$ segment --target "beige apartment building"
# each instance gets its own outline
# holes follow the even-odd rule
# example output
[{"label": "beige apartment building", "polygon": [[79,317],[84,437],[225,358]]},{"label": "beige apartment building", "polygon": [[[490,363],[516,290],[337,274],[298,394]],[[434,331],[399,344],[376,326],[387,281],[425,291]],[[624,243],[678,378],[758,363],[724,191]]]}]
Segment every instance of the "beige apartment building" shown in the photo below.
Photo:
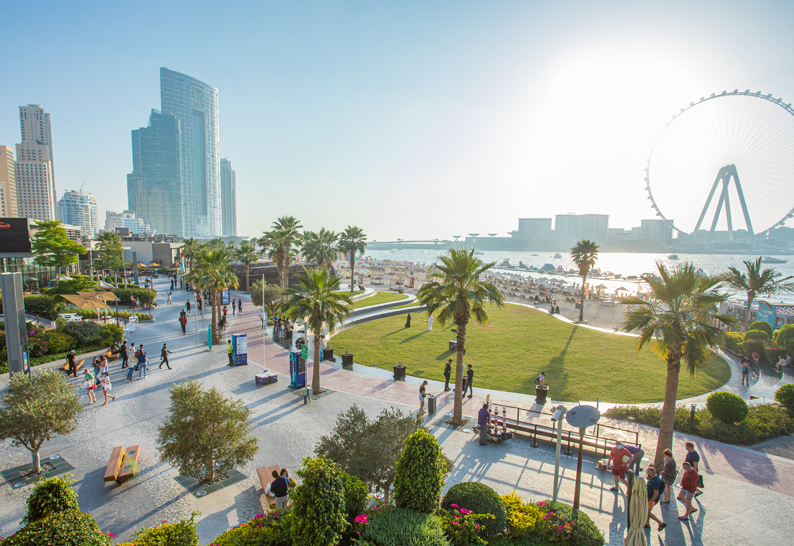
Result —
[{"label": "beige apartment building", "polygon": [[20,118],[21,142],[16,145],[15,175],[19,216],[39,220],[55,220],[56,195],[54,174],[50,115],[39,105],[19,106]]},{"label": "beige apartment building", "polygon": [[0,144],[0,217],[10,218],[19,216],[18,211],[17,192],[15,172],[14,154],[12,148]]}]

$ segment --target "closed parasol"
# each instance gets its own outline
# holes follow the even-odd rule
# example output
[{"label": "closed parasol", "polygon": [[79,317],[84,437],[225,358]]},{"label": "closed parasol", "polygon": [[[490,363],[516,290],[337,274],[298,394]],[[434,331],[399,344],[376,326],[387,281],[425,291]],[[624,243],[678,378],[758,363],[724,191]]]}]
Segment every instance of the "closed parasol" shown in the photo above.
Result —
[{"label": "closed parasol", "polygon": [[648,507],[646,482],[642,479],[638,478],[633,480],[633,484],[631,492],[631,497],[628,509],[630,522],[624,543],[624,546],[647,546],[647,543],[643,527],[648,519]]}]

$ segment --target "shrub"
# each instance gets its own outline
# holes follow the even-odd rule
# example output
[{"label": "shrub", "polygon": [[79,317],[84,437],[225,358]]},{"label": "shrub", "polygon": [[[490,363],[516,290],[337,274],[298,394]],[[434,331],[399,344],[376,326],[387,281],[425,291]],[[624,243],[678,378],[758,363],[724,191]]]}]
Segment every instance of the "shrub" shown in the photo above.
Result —
[{"label": "shrub", "polygon": [[48,344],[48,349],[47,354],[59,353],[66,352],[76,347],[76,340],[71,336],[56,331],[43,334],[42,337]]},{"label": "shrub", "polygon": [[259,514],[254,518],[218,536],[212,541],[211,546],[293,546],[289,534],[289,526],[290,514],[289,510],[277,512],[271,512],[265,515]]},{"label": "shrub", "polygon": [[707,407],[710,413],[717,419],[723,423],[730,424],[742,422],[748,417],[748,407],[746,402],[739,396],[733,393],[725,392],[716,392],[708,396],[707,403]]},{"label": "shrub", "polygon": [[405,446],[396,466],[394,485],[394,494],[396,505],[401,508],[407,508],[421,512],[430,513],[434,511],[437,506],[441,490],[443,486],[446,467],[446,461],[435,437],[424,429],[419,429],[405,440]]},{"label": "shrub", "polygon": [[446,536],[453,546],[469,546],[473,544],[480,544],[484,545],[488,543],[482,537],[484,533],[484,523],[495,518],[490,514],[479,514],[453,504],[449,511],[441,509],[437,511]]},{"label": "shrub", "polygon": [[495,536],[503,532],[506,526],[507,518],[505,503],[495,491],[487,485],[476,482],[462,482],[451,487],[444,496],[442,507],[447,510],[451,509],[452,505],[457,505],[462,508],[469,510],[477,514],[491,514],[495,518],[484,521],[482,536],[490,537]]},{"label": "shrub", "polygon": [[346,518],[348,523],[352,524],[355,518],[363,513],[366,507],[368,491],[366,485],[362,480],[355,476],[342,472],[341,477],[343,485],[343,492],[345,504]]},{"label": "shrub", "polygon": [[744,340],[748,340],[767,341],[772,337],[766,331],[762,330],[748,330],[744,336]]},{"label": "shrub", "polygon": [[775,340],[778,345],[786,347],[787,346],[794,341],[794,324],[786,324],[780,328],[777,332]]},{"label": "shrub", "polygon": [[150,528],[145,527],[133,533],[133,541],[116,545],[120,546],[194,546],[199,544],[196,528],[193,519],[201,513],[195,510],[188,520],[182,519],[178,523],[168,524],[164,519],[160,525]]},{"label": "shrub", "polygon": [[101,327],[102,337],[102,341],[107,345],[111,345],[113,341],[120,342],[123,340],[124,333],[123,329],[118,326],[114,324],[107,324],[102,326]]},{"label": "shrub", "polygon": [[154,302],[156,297],[156,291],[137,287],[129,287],[127,288],[117,288],[112,291],[118,298],[119,305],[130,305],[132,295],[143,304]]},{"label": "shrub", "polygon": [[320,457],[303,459],[303,467],[296,472],[304,481],[292,491],[292,524],[291,535],[294,546],[315,546],[334,545],[338,543],[346,526],[343,484],[340,469],[336,463]]},{"label": "shrub", "polygon": [[91,322],[69,322],[64,328],[63,332],[68,335],[74,337],[77,341],[78,346],[85,346],[100,343],[102,339],[102,332],[101,328],[98,324]]},{"label": "shrub", "polygon": [[721,346],[726,349],[736,354],[740,351],[742,342],[744,337],[743,334],[736,332],[726,332],[723,336],[723,340]]},{"label": "shrub", "polygon": [[71,481],[58,477],[48,478],[41,478],[36,482],[26,502],[27,506],[27,512],[21,523],[26,525],[56,513],[68,510],[79,510],[77,495],[71,485]]},{"label": "shrub", "polygon": [[788,353],[787,349],[774,346],[765,345],[765,351],[768,359],[770,363],[775,364],[781,358],[785,358]]},{"label": "shrub", "polygon": [[521,538],[529,535],[534,529],[537,521],[541,519],[544,513],[536,504],[530,503],[531,504],[524,503],[520,496],[514,491],[510,494],[500,496],[506,507],[507,521],[507,528],[510,537]]},{"label": "shrub", "polygon": [[580,511],[575,518],[573,514],[572,506],[559,502],[553,502],[549,503],[539,502],[538,506],[548,511],[545,517],[541,518],[536,528],[540,530],[540,534],[549,538],[549,543],[566,542],[578,546],[603,546],[605,542],[604,537],[586,513]]},{"label": "shrub", "polygon": [[765,348],[763,342],[759,340],[754,340],[750,339],[742,342],[741,347],[743,354],[749,358],[753,355],[752,354],[757,352],[762,360],[767,360]]},{"label": "shrub", "polygon": [[784,407],[790,410],[794,410],[794,384],[789,384],[781,386],[776,392],[775,395],[775,401]]},{"label": "shrub", "polygon": [[0,542],[2,546],[56,545],[61,546],[109,546],[111,542],[111,535],[105,535],[92,516],[77,509],[67,509],[30,523],[12,536]]},{"label": "shrub", "polygon": [[369,540],[381,546],[446,546],[450,544],[445,535],[440,519],[434,515],[401,508],[388,508],[372,514],[362,536],[365,540]]},{"label": "shrub", "polygon": [[771,325],[765,321],[753,321],[749,326],[748,331],[757,330],[761,330],[767,333],[769,338],[771,338],[773,334],[773,330]]},{"label": "shrub", "polygon": [[24,297],[25,312],[47,318],[51,320],[56,320],[65,307],[65,304],[57,300],[55,296],[41,295],[30,295]]}]

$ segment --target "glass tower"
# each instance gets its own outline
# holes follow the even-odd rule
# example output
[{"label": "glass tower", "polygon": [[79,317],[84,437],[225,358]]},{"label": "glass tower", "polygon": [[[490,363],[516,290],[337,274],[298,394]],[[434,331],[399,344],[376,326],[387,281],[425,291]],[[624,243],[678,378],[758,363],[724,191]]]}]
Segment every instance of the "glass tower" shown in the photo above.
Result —
[{"label": "glass tower", "polygon": [[237,236],[236,205],[236,175],[228,158],[221,158],[221,184],[222,206],[222,232],[223,236]]},{"label": "glass tower", "polygon": [[[172,114],[178,121],[181,129],[179,141],[180,151],[182,201],[181,206],[183,237],[219,237],[223,234],[222,223],[218,89],[189,76],[161,67],[160,72],[161,98],[161,109],[163,114]],[[153,227],[155,222],[147,218]]]},{"label": "glass tower", "polygon": [[180,175],[181,158],[180,141],[180,123],[173,115],[161,113],[152,109],[148,126],[132,131],[133,172],[127,175],[128,207],[139,218],[144,219],[156,232],[172,235],[184,234],[182,210],[182,179]]}]

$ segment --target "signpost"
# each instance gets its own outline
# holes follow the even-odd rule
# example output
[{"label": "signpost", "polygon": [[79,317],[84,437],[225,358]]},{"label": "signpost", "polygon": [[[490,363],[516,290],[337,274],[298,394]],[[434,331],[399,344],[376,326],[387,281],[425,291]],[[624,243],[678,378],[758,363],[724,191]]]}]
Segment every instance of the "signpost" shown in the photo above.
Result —
[{"label": "signpost", "polygon": [[222,305],[229,305],[230,303],[230,293],[228,289],[226,289],[221,292]]},{"label": "signpost", "polygon": [[307,360],[308,356],[308,348],[306,343],[303,343],[301,347],[301,357],[305,360]]},{"label": "signpost", "polygon": [[238,334],[236,335],[232,335],[232,339],[234,360],[234,366],[246,365],[248,364],[247,359],[247,334]]}]

